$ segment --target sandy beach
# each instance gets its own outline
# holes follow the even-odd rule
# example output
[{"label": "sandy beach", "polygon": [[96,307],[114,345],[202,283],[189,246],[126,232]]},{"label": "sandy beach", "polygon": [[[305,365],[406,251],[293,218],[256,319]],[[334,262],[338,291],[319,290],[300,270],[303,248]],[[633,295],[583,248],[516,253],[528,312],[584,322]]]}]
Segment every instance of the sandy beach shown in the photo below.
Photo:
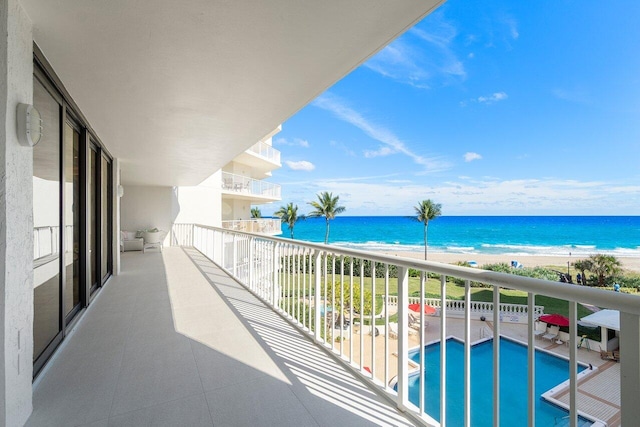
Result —
[{"label": "sandy beach", "polygon": [[[461,261],[475,260],[480,265],[504,262],[509,264],[511,260],[517,260],[526,267],[545,266],[554,266],[566,268],[568,260],[573,263],[582,257],[544,256],[524,256],[477,254],[460,254],[429,252],[428,256],[429,261],[433,261],[447,263],[454,263]],[[636,257],[618,257],[624,269],[637,272],[640,272],[640,258]],[[385,252],[385,254],[421,259],[425,256],[423,252]]]}]

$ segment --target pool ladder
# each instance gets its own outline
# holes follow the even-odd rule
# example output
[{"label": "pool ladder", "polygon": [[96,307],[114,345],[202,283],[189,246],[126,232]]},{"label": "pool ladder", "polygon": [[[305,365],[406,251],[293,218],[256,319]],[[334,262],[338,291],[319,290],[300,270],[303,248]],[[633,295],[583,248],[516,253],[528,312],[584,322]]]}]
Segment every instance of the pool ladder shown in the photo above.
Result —
[{"label": "pool ladder", "polygon": [[480,330],[479,337],[480,339],[487,338],[492,338],[493,336],[493,331],[487,326],[483,326]]}]

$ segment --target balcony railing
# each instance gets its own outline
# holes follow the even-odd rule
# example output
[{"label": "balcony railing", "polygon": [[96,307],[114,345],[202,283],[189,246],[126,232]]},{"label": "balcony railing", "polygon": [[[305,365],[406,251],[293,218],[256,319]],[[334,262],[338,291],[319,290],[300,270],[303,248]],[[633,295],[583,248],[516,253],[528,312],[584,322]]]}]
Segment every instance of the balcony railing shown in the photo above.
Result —
[{"label": "balcony railing", "polygon": [[222,221],[222,228],[229,230],[241,231],[246,232],[272,235],[281,233],[281,219],[270,219],[258,218],[260,219],[242,220],[238,220]]},{"label": "balcony railing", "polygon": [[[500,302],[502,288],[524,291],[527,295],[527,309],[517,311],[526,315],[527,374],[526,413],[521,414],[522,424],[535,425],[536,402],[541,398],[535,391],[536,353],[535,322],[541,311],[534,304],[535,295],[544,295],[568,301],[571,337],[577,338],[577,303],[581,302],[620,311],[620,425],[635,425],[640,416],[640,303],[637,296],[574,285],[450,265],[257,235],[191,224],[180,224],[173,227],[172,244],[193,246],[243,284],[356,372],[365,380],[395,401],[398,407],[423,424],[433,426],[446,425],[447,385],[446,375],[439,375],[439,410],[429,415],[425,410],[425,383],[438,375],[425,374],[425,363],[415,363],[409,359],[409,340],[418,341],[417,361],[425,362],[427,325],[425,310],[427,299],[418,297],[420,315],[409,316],[409,271],[418,277],[420,293],[424,294],[427,277],[439,276],[440,298],[428,301],[439,307],[439,341],[446,342],[449,323],[463,322],[464,362],[461,368],[464,386],[464,403],[460,409],[463,413],[465,426],[471,426],[471,404],[478,396],[471,394],[471,335],[474,304],[471,300],[471,282],[479,282],[490,288],[493,301],[489,315],[489,306],[483,306],[493,330],[483,323],[480,338],[501,336],[501,311],[506,307]],[[578,426],[579,414],[600,426],[605,425],[587,413],[578,413],[578,379],[591,378],[597,369],[578,372],[578,339],[573,339],[568,350],[568,381],[555,389],[567,394],[567,416],[559,421],[565,425]],[[492,408],[484,416],[492,417],[493,425],[500,425],[500,394],[510,392],[501,390],[500,339],[493,339],[493,366],[483,366],[482,370],[492,370],[492,385],[484,392],[493,396]],[[446,299],[447,289],[459,286],[448,279],[464,282],[464,302],[454,309]],[[440,345],[439,371],[446,372],[447,346]],[[392,287],[397,288],[397,298],[372,298],[380,288],[386,296]],[[463,310],[463,319],[449,319],[450,312]],[[384,333],[384,337],[373,339],[373,324]],[[418,384],[418,394],[409,395],[409,383]],[[393,310],[397,310],[397,325],[389,320]],[[409,325],[409,318],[418,316],[416,324]],[[416,327],[418,338],[410,335]]]},{"label": "balcony railing", "polygon": [[274,163],[279,165],[280,163],[281,154],[280,151],[265,143],[260,141],[248,149],[250,152],[260,156]]},{"label": "balcony railing", "polygon": [[[59,252],[59,247],[60,243],[59,238],[59,226],[42,226],[40,227],[34,227],[33,230],[34,253],[33,260],[35,261],[52,256],[56,256]],[[65,244],[68,252],[73,246],[73,226],[68,224],[65,228]]]},{"label": "balcony railing", "polygon": [[225,191],[272,199],[281,199],[281,186],[276,184],[243,176],[241,175],[224,172],[222,174],[222,189]]}]

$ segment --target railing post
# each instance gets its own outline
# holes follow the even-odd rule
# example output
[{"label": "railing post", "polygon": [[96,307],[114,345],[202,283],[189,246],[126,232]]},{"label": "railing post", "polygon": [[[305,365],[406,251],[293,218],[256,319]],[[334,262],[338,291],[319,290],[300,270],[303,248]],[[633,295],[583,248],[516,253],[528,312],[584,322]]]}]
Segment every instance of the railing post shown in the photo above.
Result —
[{"label": "railing post", "polygon": [[471,309],[471,294],[470,281],[465,279],[464,306],[464,394],[464,427],[471,427],[471,344],[471,325],[470,321]]},{"label": "railing post", "polygon": [[625,426],[636,425],[640,419],[640,316],[628,313],[620,312],[620,381],[621,403],[621,425]]},{"label": "railing post", "polygon": [[493,399],[493,424],[500,426],[500,341],[500,306],[500,286],[493,286],[493,325],[494,329],[493,334]]},{"label": "railing post", "polygon": [[237,235],[233,233],[232,238],[232,254],[233,252],[232,261],[232,271],[233,277],[237,278],[238,253],[237,252]]},{"label": "railing post", "polygon": [[[221,244],[221,249],[220,253],[221,259],[221,265],[224,270],[225,268],[226,249],[225,246],[226,234],[228,234],[224,231],[222,231],[221,233],[220,231],[221,237],[220,236]],[[214,242],[215,240],[215,230],[214,232]]]},{"label": "railing post", "polygon": [[[570,414],[569,418],[571,427],[577,427],[578,421],[578,412],[577,399],[578,391],[577,368],[577,347],[575,339],[570,339],[570,360],[569,364],[570,374],[570,400],[569,398],[570,406]],[[569,301],[569,314],[570,324],[569,329],[570,337],[577,337],[577,301]]]},{"label": "railing post", "polygon": [[254,254],[255,250],[254,248],[255,242],[255,238],[251,237],[249,240],[248,257],[249,257],[248,262],[248,285],[251,290],[255,290],[254,283]]},{"label": "railing post", "polygon": [[321,277],[322,273],[321,260],[321,251],[316,249],[314,252],[314,265],[315,271],[314,294],[314,330],[315,340],[320,343],[322,338],[321,335],[321,314],[320,310],[321,300],[321,294],[320,290],[321,286]]},{"label": "railing post", "polygon": [[[279,287],[279,265],[280,267],[279,243],[274,243],[273,248],[272,257],[273,255],[272,266],[273,271],[272,280],[272,305],[276,310],[280,310],[279,301],[280,300],[279,296],[280,292]],[[265,290],[261,293],[264,294]]]},{"label": "railing post", "polygon": [[535,405],[537,398],[535,395],[535,351],[534,320],[533,309],[535,302],[535,295],[529,291],[528,296],[528,307],[527,311],[528,315],[528,323],[527,327],[528,345],[527,351],[528,355],[528,427],[535,427]]},{"label": "railing post", "polygon": [[398,266],[397,271],[398,276],[397,280],[398,300],[398,347],[397,388],[398,398],[397,405],[400,410],[406,411],[409,402],[408,379],[408,289],[409,285],[408,272],[408,268],[403,266]]}]

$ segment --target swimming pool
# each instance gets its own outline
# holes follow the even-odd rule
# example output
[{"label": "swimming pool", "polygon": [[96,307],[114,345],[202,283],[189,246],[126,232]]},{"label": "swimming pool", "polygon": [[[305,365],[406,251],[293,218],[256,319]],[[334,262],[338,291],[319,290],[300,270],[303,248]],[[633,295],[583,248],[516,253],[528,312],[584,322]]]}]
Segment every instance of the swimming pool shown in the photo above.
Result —
[{"label": "swimming pool", "polygon": [[[527,346],[501,337],[500,349],[501,353],[501,425],[512,426],[527,425]],[[489,340],[472,346],[471,351],[471,392],[473,397],[471,411],[472,426],[491,427],[493,423],[493,342]],[[464,426],[464,344],[454,339],[447,339],[447,426]],[[544,352],[536,350],[536,395],[540,396],[545,392],[569,378],[569,361]],[[439,421],[440,395],[440,342],[425,347],[425,377],[427,378],[425,392],[425,411],[435,419]],[[557,426],[568,425],[568,411],[539,398],[536,402],[536,426]],[[416,405],[419,405],[419,375],[415,374],[409,377],[409,400]],[[416,349],[409,352],[409,358],[419,364],[419,351]],[[591,426],[591,422],[580,417],[578,426]],[[579,365],[577,370],[581,371],[585,368]]]}]

